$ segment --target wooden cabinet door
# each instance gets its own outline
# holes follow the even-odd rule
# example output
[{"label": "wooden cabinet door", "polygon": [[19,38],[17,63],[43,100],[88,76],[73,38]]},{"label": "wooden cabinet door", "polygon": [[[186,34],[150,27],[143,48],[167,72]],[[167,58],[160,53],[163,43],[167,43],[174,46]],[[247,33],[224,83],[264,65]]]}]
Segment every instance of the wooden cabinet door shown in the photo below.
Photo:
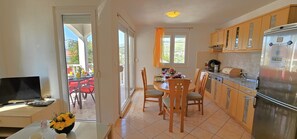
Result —
[{"label": "wooden cabinet door", "polygon": [[233,28],[231,27],[232,28],[228,28],[223,32],[225,32],[224,43],[223,51],[226,52],[230,51],[232,49],[232,45],[233,35],[232,36],[233,32]]},{"label": "wooden cabinet door", "polygon": [[210,98],[213,100],[214,100],[214,96],[216,92],[216,80],[215,79],[211,79],[211,93],[209,94],[211,94]]},{"label": "wooden cabinet door", "polygon": [[254,105],[254,101],[255,101],[254,97],[252,96],[247,95],[245,100],[248,100],[248,102],[244,103],[249,105],[245,107],[249,108],[248,109],[246,122],[246,126],[251,132],[252,130],[253,125],[254,113],[255,109],[253,105]]},{"label": "wooden cabinet door", "polygon": [[222,91],[221,93],[222,88],[221,90],[222,86],[222,83],[218,81],[216,81],[216,94],[214,98],[215,98],[215,101],[217,105],[220,105],[221,97],[221,95]]},{"label": "wooden cabinet door", "polygon": [[212,34],[211,32],[211,40],[210,44],[211,46],[216,45],[217,45],[217,40],[218,36],[217,32],[213,32]]},{"label": "wooden cabinet door", "polygon": [[224,45],[224,30],[222,29],[223,30],[219,30],[218,33],[218,44],[222,45],[223,43]]},{"label": "wooden cabinet door", "polygon": [[234,50],[235,51],[240,49],[241,48],[242,48],[243,41],[244,35],[243,31],[244,29],[244,24],[239,24],[241,25],[234,26],[232,32],[233,30],[232,34],[232,38],[231,36],[232,40],[232,50]]},{"label": "wooden cabinet door", "polygon": [[228,113],[233,117],[237,116],[236,115],[236,110],[238,92],[237,94],[238,91],[235,89],[227,85],[223,84],[222,87],[221,99],[220,102],[221,102],[220,105],[224,111],[225,110]]},{"label": "wooden cabinet door", "polygon": [[284,25],[288,23],[290,9],[289,7],[278,11],[275,13],[276,17],[276,21],[275,26],[277,26]]},{"label": "wooden cabinet door", "polygon": [[254,101],[254,97],[244,93],[240,91],[238,91],[237,108],[236,117],[235,117],[237,121],[241,122],[249,131],[252,131],[253,120],[254,116],[254,109],[253,105]]},{"label": "wooden cabinet door", "polygon": [[262,43],[264,34],[265,31],[273,27],[286,24],[288,23],[289,15],[289,13],[290,9],[288,8],[284,8],[286,9],[282,9],[266,15],[262,17],[262,24],[261,28],[259,44],[258,48],[262,47]]},{"label": "wooden cabinet door", "polygon": [[[229,104],[230,102],[229,107],[229,114],[233,117],[237,116],[236,115],[237,106],[238,90],[235,89],[231,87],[229,87],[230,91],[230,96],[228,92],[229,91],[227,87],[227,101],[230,101]],[[231,98],[228,98],[229,97]]]},{"label": "wooden cabinet door", "polygon": [[258,50],[260,50],[262,47],[262,42],[260,42],[260,38],[264,36],[260,36],[261,32],[261,28],[262,18],[257,18],[255,19],[245,23],[246,30],[245,30],[243,42],[243,47],[245,47],[245,49]]},{"label": "wooden cabinet door", "polygon": [[236,120],[242,122],[243,114],[244,114],[244,110],[245,96],[246,96],[243,92],[239,91],[238,92],[237,107],[236,117],[235,115]]},{"label": "wooden cabinet door", "polygon": [[221,94],[219,102],[219,106],[225,111],[227,111],[227,105],[226,107],[227,97],[227,88],[228,86],[224,84],[222,84],[221,89]]}]

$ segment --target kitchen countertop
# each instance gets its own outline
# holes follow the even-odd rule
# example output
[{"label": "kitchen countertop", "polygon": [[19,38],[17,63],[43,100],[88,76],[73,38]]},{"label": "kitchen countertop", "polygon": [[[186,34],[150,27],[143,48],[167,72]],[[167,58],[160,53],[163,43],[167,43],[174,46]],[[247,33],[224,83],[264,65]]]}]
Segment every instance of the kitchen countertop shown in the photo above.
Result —
[{"label": "kitchen countertop", "polygon": [[225,79],[226,80],[229,80],[241,85],[242,86],[244,86],[251,89],[256,90],[257,84],[255,81],[249,81],[243,78],[237,77],[228,77],[230,76],[225,74],[218,72],[220,73],[211,72],[207,71],[203,71],[206,72],[207,72],[211,75],[213,75],[218,76],[223,78],[223,83]]}]

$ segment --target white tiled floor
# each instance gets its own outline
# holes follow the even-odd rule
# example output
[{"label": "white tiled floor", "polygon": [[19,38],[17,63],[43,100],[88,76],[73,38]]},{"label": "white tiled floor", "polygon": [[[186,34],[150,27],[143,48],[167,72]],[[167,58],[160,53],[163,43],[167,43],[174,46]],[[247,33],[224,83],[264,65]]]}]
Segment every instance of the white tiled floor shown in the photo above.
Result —
[{"label": "white tiled floor", "polygon": [[168,132],[169,125],[168,116],[166,116],[166,120],[163,120],[162,115],[158,115],[159,111],[158,103],[151,102],[147,102],[146,105],[145,112],[142,112],[143,99],[143,95],[142,90],[137,90],[132,99],[132,104],[125,117],[119,120],[115,125],[113,129],[113,134],[115,139],[125,138],[126,139],[142,139],[146,138],[165,139],[173,139],[177,138],[192,139],[250,139],[251,137],[249,133],[242,127],[231,118],[222,110],[215,104],[206,98],[204,105],[204,115],[201,115],[201,111],[198,111],[198,107],[193,105],[189,107],[188,117],[185,118],[185,129],[184,133],[180,133],[179,129],[179,119],[178,115],[175,115],[174,124],[174,129],[173,133]]}]

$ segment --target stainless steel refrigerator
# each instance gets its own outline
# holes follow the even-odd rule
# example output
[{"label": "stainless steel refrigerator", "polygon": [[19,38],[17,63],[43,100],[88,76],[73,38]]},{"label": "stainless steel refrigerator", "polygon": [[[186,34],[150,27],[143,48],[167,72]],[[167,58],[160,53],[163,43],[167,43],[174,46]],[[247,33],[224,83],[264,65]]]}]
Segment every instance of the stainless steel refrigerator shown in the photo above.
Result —
[{"label": "stainless steel refrigerator", "polygon": [[257,139],[297,139],[297,134],[296,130],[297,124],[297,24],[290,24],[282,26],[276,27],[269,30],[265,31],[263,41],[262,53],[261,58],[259,75],[258,90],[254,104],[255,110],[252,135]]}]

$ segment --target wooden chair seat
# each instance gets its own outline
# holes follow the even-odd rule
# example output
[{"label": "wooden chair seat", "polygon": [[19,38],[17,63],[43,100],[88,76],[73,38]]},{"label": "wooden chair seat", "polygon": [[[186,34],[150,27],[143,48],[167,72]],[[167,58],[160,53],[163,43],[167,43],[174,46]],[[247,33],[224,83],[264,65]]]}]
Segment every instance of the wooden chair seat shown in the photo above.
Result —
[{"label": "wooden chair seat", "polygon": [[160,91],[156,90],[146,90],[146,94],[145,92],[146,97],[158,97],[163,96],[164,93]]},{"label": "wooden chair seat", "polygon": [[189,100],[195,100],[202,99],[201,93],[200,95],[198,92],[190,92],[192,93],[188,93],[187,98]]},{"label": "wooden chair seat", "polygon": [[[194,92],[188,93],[187,98],[187,102],[186,115],[188,110],[188,105],[198,105],[198,109],[200,112],[200,107],[202,107],[202,116],[203,114],[203,103],[204,95],[206,84],[208,77],[208,73],[205,73],[203,76],[203,77],[202,81],[198,80],[197,83],[200,83],[199,88],[198,87],[197,92]],[[193,103],[188,103],[191,101]],[[199,74],[198,74],[199,76],[201,75]]]}]

